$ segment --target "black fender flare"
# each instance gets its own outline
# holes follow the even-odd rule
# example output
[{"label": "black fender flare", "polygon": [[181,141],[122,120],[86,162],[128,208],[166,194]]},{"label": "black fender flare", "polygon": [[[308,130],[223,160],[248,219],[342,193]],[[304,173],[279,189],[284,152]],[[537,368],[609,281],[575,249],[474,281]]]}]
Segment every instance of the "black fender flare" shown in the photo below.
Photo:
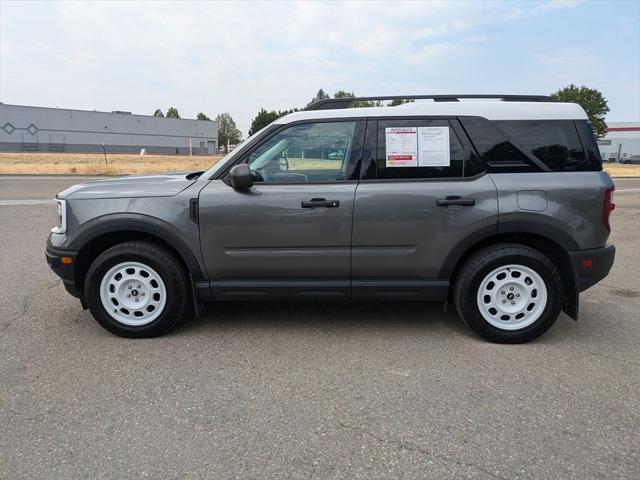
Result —
[{"label": "black fender flare", "polygon": [[146,234],[160,238],[176,250],[185,264],[194,281],[205,281],[206,277],[194,252],[181,237],[180,232],[169,223],[155,217],[134,213],[117,213],[98,217],[91,220],[79,227],[64,247],[69,249],[79,251],[92,241],[106,234],[121,232],[134,232]]},{"label": "black fender flare", "polygon": [[497,224],[486,226],[474,231],[468,235],[451,249],[444,261],[439,273],[438,278],[443,279],[450,279],[459,263],[466,253],[477,244],[492,237],[498,237],[502,234],[531,234],[542,237],[555,243],[561,247],[566,251],[579,250],[580,248],[576,241],[567,233],[551,222],[540,221],[540,218],[535,221],[517,220],[512,220],[501,222]]}]

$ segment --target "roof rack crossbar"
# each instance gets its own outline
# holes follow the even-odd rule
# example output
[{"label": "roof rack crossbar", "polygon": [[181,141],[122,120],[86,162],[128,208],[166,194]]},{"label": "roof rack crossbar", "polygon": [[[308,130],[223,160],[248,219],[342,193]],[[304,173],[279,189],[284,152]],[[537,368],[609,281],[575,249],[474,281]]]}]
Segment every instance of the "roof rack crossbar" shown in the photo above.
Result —
[{"label": "roof rack crossbar", "polygon": [[452,94],[444,95],[408,95],[386,96],[364,97],[352,97],[328,99],[319,100],[306,107],[305,110],[314,110],[337,109],[347,108],[355,102],[364,101],[408,100],[431,99],[437,102],[456,102],[462,99],[494,99],[509,102],[509,101],[528,102],[556,102],[552,97],[540,95],[511,95],[489,94]]}]

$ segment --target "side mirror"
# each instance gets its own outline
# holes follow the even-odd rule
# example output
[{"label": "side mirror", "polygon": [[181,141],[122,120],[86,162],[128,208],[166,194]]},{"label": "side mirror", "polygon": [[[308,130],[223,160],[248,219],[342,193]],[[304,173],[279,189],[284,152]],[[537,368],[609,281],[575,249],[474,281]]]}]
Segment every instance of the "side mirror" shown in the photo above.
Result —
[{"label": "side mirror", "polygon": [[234,189],[241,190],[245,190],[253,186],[253,179],[251,171],[249,165],[245,163],[234,166],[230,171],[229,176],[229,181],[231,185]]}]

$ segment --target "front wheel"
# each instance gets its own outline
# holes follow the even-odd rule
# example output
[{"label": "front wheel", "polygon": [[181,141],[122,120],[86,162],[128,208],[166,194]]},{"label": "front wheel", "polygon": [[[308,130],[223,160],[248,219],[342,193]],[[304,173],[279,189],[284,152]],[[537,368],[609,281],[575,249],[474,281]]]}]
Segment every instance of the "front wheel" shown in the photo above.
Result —
[{"label": "front wheel", "polygon": [[168,331],[185,315],[188,305],[188,282],[186,273],[179,259],[165,248],[149,242],[125,242],[108,249],[98,256],[90,267],[85,280],[85,298],[94,317],[104,328],[117,335],[125,337],[151,337],[160,335]]},{"label": "front wheel", "polygon": [[459,316],[478,334],[488,340],[503,343],[523,343],[538,337],[551,327],[560,313],[563,287],[560,274],[554,263],[539,251],[526,246],[515,244],[499,244],[482,249],[471,257],[463,266],[455,281],[454,290],[454,300]]}]

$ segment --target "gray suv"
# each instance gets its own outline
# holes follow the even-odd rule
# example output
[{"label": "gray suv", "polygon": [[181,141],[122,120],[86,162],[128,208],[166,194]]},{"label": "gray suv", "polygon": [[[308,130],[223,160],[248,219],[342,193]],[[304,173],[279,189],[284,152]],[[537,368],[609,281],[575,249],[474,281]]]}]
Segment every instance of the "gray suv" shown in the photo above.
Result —
[{"label": "gray suv", "polygon": [[397,97],[322,100],[301,111],[283,117],[257,133],[207,171],[137,176],[78,184],[57,195],[59,224],[50,231],[46,252],[49,265],[62,278],[66,287],[106,330],[125,337],[150,337],[165,333],[187,314],[199,315],[205,301],[320,298],[336,299],[452,302],[461,318],[479,335],[491,341],[510,343],[526,342],[546,332],[562,311],[577,320],[580,293],[608,275],[616,249],[607,243],[614,184],[602,169],[600,154],[583,108],[537,96],[448,95],[410,97],[413,101],[392,107],[349,108],[354,101],[389,100]]}]

